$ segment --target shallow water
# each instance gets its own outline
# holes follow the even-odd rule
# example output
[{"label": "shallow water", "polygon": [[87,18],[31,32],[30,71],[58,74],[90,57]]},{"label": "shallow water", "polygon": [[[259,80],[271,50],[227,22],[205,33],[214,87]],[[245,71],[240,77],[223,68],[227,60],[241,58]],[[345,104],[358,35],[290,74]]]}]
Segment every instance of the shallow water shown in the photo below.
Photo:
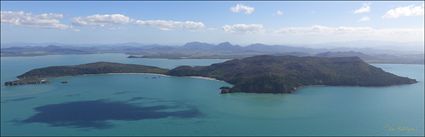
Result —
[{"label": "shallow water", "polygon": [[[219,95],[217,88],[230,85],[224,82],[197,78],[160,76],[149,74],[108,74],[53,78],[50,84],[42,85],[29,85],[14,87],[1,87],[1,135],[424,135],[424,65],[417,65],[375,64],[385,70],[400,75],[418,79],[418,84],[376,88],[364,87],[338,87],[316,86],[303,88],[292,94],[250,94],[240,93]],[[1,81],[13,80],[17,75],[34,68],[55,65],[66,65],[86,63],[97,61],[107,61],[150,65],[167,68],[171,68],[181,65],[207,65],[225,60],[185,59],[179,60],[157,59],[129,59],[123,54],[95,54],[93,55],[63,55],[32,57],[15,57],[1,58]],[[65,79],[69,84],[61,84]]]}]

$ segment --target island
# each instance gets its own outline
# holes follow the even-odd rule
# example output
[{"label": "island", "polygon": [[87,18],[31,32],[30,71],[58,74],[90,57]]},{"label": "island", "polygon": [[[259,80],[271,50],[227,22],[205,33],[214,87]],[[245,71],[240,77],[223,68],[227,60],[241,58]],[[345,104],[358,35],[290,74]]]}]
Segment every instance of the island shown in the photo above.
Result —
[{"label": "island", "polygon": [[221,87],[221,93],[245,92],[252,93],[290,93],[303,86],[317,85],[340,86],[386,86],[417,83],[416,79],[398,76],[371,65],[365,62],[358,57],[316,57],[308,56],[304,57],[288,56],[259,55],[240,59],[235,59],[206,66],[180,66],[170,70],[151,66],[105,62],[100,62],[71,66],[58,66],[35,69],[29,71],[19,76],[19,80],[36,79],[43,79],[51,77],[70,76],[88,74],[121,73],[148,73],[163,74],[173,76],[197,76],[213,78],[227,82],[233,85],[232,87]]}]

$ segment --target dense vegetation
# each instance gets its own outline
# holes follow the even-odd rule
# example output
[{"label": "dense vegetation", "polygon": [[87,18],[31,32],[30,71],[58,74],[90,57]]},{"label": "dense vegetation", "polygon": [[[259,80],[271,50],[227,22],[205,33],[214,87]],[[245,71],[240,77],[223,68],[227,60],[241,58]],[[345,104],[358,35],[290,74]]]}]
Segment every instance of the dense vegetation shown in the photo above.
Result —
[{"label": "dense vegetation", "polygon": [[236,59],[207,66],[199,66],[195,67],[185,66],[181,66],[171,70],[166,74],[174,76],[201,76],[210,77],[226,81],[234,85],[229,92],[249,92],[272,93],[288,93],[293,91],[298,87],[308,85],[321,85],[344,86],[384,86],[416,83],[416,80],[398,76],[384,71],[381,69],[368,64],[357,57],[306,57],[284,56],[278,56],[262,55],[240,59]]},{"label": "dense vegetation", "polygon": [[98,62],[94,63],[84,64],[79,65],[69,66],[55,66],[42,68],[34,69],[23,74],[17,77],[20,79],[33,78],[61,77],[59,76],[70,76],[88,74],[93,74],[116,73],[151,73],[164,74],[169,70],[156,67],[142,65],[130,64],[126,64],[106,62]]}]

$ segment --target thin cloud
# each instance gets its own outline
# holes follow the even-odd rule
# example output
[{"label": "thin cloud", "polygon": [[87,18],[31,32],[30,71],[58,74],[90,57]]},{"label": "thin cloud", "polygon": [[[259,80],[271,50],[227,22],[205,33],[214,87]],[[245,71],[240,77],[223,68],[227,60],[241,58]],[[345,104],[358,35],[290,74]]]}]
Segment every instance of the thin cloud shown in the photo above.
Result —
[{"label": "thin cloud", "polygon": [[18,26],[24,26],[40,28],[60,29],[63,30],[67,29],[71,29],[72,27],[68,25],[62,24],[60,20],[63,18],[63,14],[53,13],[33,14],[28,12],[20,11],[1,11],[1,23],[10,24]]},{"label": "thin cloud", "polygon": [[370,17],[366,16],[363,17],[358,20],[359,22],[363,22],[370,21]]},{"label": "thin cloud", "polygon": [[131,19],[127,16],[120,14],[97,14],[93,15],[84,17],[77,17],[73,19],[73,23],[74,25],[83,26],[98,26],[102,27],[112,25],[125,24],[130,23]]},{"label": "thin cloud", "polygon": [[363,3],[363,6],[355,10],[353,13],[356,14],[369,13],[371,9],[370,6],[370,5],[365,3],[364,5]]},{"label": "thin cloud", "polygon": [[200,22],[190,21],[184,21],[162,20],[143,20],[131,18],[128,16],[121,14],[97,14],[93,15],[84,17],[78,17],[74,18],[73,23],[74,24],[80,26],[95,26],[106,27],[104,26],[112,27],[118,25],[131,24],[136,25],[153,27],[157,28],[161,30],[165,30],[184,29],[192,30],[201,29],[205,27],[204,23]]},{"label": "thin cloud", "polygon": [[297,34],[332,34],[341,33],[360,32],[369,32],[374,29],[367,27],[347,27],[343,26],[339,27],[331,27],[319,25],[314,25],[310,27],[292,27],[282,28],[276,31],[279,33],[286,34],[286,33]]},{"label": "thin cloud", "polygon": [[280,16],[284,14],[281,10],[277,10],[276,13],[276,15]]},{"label": "thin cloud", "polygon": [[278,29],[274,31],[275,35],[280,38],[290,37],[293,38],[309,39],[312,41],[322,41],[345,40],[384,40],[405,41],[403,42],[410,41],[424,41],[424,28],[375,28],[366,26],[362,27],[344,26],[334,27],[318,25],[312,25],[314,26],[298,27],[287,27]]},{"label": "thin cloud", "polygon": [[136,24],[144,26],[148,26],[155,27],[161,30],[166,30],[181,29],[196,30],[201,29],[205,27],[204,23],[200,22],[190,21],[182,21],[164,20],[136,20],[135,23]]},{"label": "thin cloud", "polygon": [[423,28],[392,28],[378,29],[371,27],[355,27],[345,26],[333,27],[318,25],[312,25],[314,26],[306,27],[289,27],[278,29],[276,32],[280,34],[287,34],[306,35],[335,36],[344,36],[342,35],[357,37],[355,36],[367,37],[371,36],[388,37],[393,37],[395,38],[401,36],[405,36],[416,37],[423,34],[424,31]]},{"label": "thin cloud", "polygon": [[225,25],[222,27],[225,32],[231,32],[235,33],[233,32],[240,33],[255,33],[264,31],[264,28],[262,24],[235,24],[231,25]]},{"label": "thin cloud", "polygon": [[382,16],[382,18],[387,19],[393,19],[398,18],[404,16],[424,16],[424,4],[420,5],[416,5],[418,6],[412,5],[411,5],[403,7],[398,7],[390,10],[386,12],[386,14]]},{"label": "thin cloud", "polygon": [[240,4],[236,4],[235,6],[230,8],[230,11],[234,13],[238,13],[242,12],[246,14],[251,14],[256,10],[254,9],[256,8],[252,7],[246,5]]}]

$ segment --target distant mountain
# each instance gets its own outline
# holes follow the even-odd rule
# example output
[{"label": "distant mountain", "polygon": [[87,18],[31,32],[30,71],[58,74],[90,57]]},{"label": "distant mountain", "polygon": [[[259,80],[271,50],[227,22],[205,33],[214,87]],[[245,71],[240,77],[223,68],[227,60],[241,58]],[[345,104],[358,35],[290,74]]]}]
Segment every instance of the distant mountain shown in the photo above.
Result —
[{"label": "distant mountain", "polygon": [[196,50],[197,49],[211,49],[214,45],[206,43],[198,42],[191,42],[187,43],[183,45],[183,48]]},{"label": "distant mountain", "polygon": [[380,54],[365,54],[361,52],[351,51],[346,51],[342,52],[324,52],[316,54],[315,55],[315,56],[320,57],[358,57],[370,63],[390,63],[409,64],[424,64],[424,54],[416,54],[406,55],[400,54],[400,55]]},{"label": "distant mountain", "polygon": [[315,56],[322,57],[355,57],[366,58],[370,58],[372,57],[361,52],[350,51],[346,51],[344,52],[324,52],[316,54]]},{"label": "distant mountain", "polygon": [[50,45],[49,46],[41,47],[35,47],[31,46],[23,47],[14,47],[6,48],[1,50],[1,56],[29,56],[46,55],[65,54],[88,54],[92,52],[84,50],[69,48],[60,46]]},{"label": "distant mountain", "polygon": [[359,57],[367,62],[374,63],[403,63],[424,64],[424,60],[423,51],[418,53],[407,53],[403,52],[399,53],[392,51],[378,50],[367,48],[368,49],[352,48],[343,48],[327,49],[309,48],[297,46],[277,45],[269,45],[258,43],[245,46],[235,45],[228,42],[225,42],[217,44],[212,44],[200,42],[190,42],[180,46],[173,46],[149,44],[129,43],[125,43],[102,45],[80,46],[63,45],[37,46],[26,46],[2,48],[1,51],[1,56],[37,56],[44,55],[67,54],[82,54],[105,53],[124,53],[135,56],[146,58],[157,58],[180,59],[188,58],[197,59],[216,59],[229,59],[242,58],[260,55],[282,55],[305,56],[334,57]]},{"label": "distant mountain", "polygon": [[279,53],[286,52],[284,53],[295,52],[314,53],[316,52],[323,51],[320,49],[315,49],[302,47],[298,47],[282,45],[267,45],[258,43],[256,44],[252,44],[245,47],[245,49],[252,51],[256,51],[264,53]]},{"label": "distant mountain", "polygon": [[278,45],[253,44],[252,45],[244,46],[234,45],[228,42],[220,43],[216,45],[207,43],[197,42],[189,42],[180,47],[170,47],[170,49],[165,50],[161,51],[156,48],[147,49],[139,53],[134,52],[130,54],[136,54],[142,55],[147,58],[242,58],[251,56],[269,54],[284,55],[288,54],[292,55],[296,55],[296,53],[300,53],[301,56],[308,54],[317,52],[322,51],[317,49],[311,49],[299,47],[284,46]]},{"label": "distant mountain", "polygon": [[318,47],[325,48],[329,51],[355,51],[362,52],[366,54],[423,54],[424,52],[424,42],[397,42],[381,41],[363,40],[360,40],[356,41],[334,42],[325,43],[313,44],[309,44],[293,45],[299,47],[314,48]]},{"label": "distant mountain", "polygon": [[[243,49],[241,46],[235,45],[230,44],[232,43],[226,42],[220,43],[216,45],[206,43],[198,42],[189,42],[182,46],[181,51],[182,52],[186,51],[187,52],[193,51],[200,52],[209,52],[213,51],[217,53],[236,52],[241,52],[239,51]],[[176,48],[179,49],[179,47]]]}]

